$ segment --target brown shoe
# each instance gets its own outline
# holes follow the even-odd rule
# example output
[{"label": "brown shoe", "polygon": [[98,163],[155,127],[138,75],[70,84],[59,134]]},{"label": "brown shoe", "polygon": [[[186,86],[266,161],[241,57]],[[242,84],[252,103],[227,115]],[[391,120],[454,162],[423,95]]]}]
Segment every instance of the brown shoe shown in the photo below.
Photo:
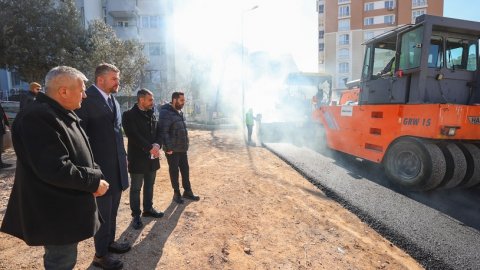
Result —
[{"label": "brown shoe", "polygon": [[106,255],[102,257],[98,257],[95,255],[92,263],[93,265],[102,269],[111,270],[115,270],[122,269],[123,267],[123,263],[119,260],[115,259],[111,256],[110,255]]}]

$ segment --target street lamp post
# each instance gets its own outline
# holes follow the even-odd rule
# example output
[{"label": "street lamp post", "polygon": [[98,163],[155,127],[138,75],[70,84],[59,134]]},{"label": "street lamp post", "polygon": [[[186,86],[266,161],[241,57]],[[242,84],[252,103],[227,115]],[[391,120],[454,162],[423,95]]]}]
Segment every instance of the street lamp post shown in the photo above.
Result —
[{"label": "street lamp post", "polygon": [[244,14],[248,12],[256,9],[260,6],[256,5],[248,9],[242,11],[241,16],[241,69],[241,73],[242,95],[242,122],[243,132],[244,138],[245,136],[245,54],[244,33]]}]

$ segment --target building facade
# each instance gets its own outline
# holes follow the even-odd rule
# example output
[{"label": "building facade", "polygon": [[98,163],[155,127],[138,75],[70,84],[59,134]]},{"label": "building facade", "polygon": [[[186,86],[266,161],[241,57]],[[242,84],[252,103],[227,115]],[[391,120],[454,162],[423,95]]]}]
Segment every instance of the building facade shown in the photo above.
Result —
[{"label": "building facade", "polygon": [[317,0],[319,39],[319,56],[318,60],[319,70],[333,75],[332,88],[338,91],[346,89],[345,82],[360,78],[363,65],[364,47],[363,42],[401,25],[415,23],[415,18],[423,14],[443,16],[443,0],[337,0]]}]

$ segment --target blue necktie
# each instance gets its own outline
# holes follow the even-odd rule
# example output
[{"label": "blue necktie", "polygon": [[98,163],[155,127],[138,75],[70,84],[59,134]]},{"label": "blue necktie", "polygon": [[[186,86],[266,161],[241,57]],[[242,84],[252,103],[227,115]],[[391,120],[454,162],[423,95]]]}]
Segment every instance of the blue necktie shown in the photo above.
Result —
[{"label": "blue necktie", "polygon": [[107,98],[108,104],[112,112],[114,112],[114,106],[113,101],[111,96],[110,96]]}]

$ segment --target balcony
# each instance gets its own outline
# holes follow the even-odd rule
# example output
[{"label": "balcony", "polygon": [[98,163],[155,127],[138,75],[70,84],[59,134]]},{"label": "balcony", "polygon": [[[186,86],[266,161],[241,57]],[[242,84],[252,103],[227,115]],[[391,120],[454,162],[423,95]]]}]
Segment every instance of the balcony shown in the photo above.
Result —
[{"label": "balcony", "polygon": [[109,14],[110,15],[115,18],[133,18],[137,16],[138,12],[138,8],[136,5],[136,0],[117,0],[113,1],[108,1],[107,3],[107,7],[106,7]]},{"label": "balcony", "polygon": [[138,27],[134,26],[132,26],[124,27],[116,26],[112,28],[115,30],[117,37],[123,40],[139,39]]}]

